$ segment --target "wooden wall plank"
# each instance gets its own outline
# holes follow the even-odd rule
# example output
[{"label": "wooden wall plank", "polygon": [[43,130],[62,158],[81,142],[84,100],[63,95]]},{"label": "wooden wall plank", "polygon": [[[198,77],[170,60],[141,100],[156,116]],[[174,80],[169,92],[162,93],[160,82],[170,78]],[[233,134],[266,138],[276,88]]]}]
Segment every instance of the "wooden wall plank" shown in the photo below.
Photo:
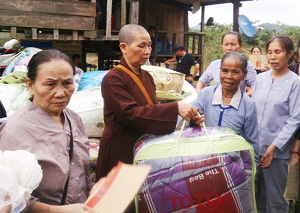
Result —
[{"label": "wooden wall plank", "polygon": [[24,11],[29,12],[52,13],[50,14],[61,14],[74,15],[83,16],[96,17],[96,5],[95,3],[79,1],[59,0],[61,1],[53,0],[0,0],[0,10],[1,10]]},{"label": "wooden wall plank", "polygon": [[12,11],[0,10],[0,26],[6,26],[29,27],[43,28],[56,29],[60,29],[83,30],[94,30],[95,26],[95,17],[83,17],[70,15],[50,14],[40,13],[34,12]]}]

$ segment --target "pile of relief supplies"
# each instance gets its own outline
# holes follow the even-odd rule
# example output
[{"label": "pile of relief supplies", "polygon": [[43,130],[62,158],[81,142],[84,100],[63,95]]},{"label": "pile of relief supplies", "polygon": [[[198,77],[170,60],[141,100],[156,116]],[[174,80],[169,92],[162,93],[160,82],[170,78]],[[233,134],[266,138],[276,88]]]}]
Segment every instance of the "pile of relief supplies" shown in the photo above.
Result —
[{"label": "pile of relief supplies", "polygon": [[[103,101],[101,93],[101,84],[104,76],[107,74],[108,70],[84,72],[79,68],[76,68],[74,79],[75,87],[75,91],[69,103],[68,108],[72,109],[81,116],[87,134],[89,138],[101,138],[104,129],[103,108]],[[27,66],[32,56],[42,50],[34,47],[29,47],[8,59],[9,64],[4,71],[2,77],[0,77],[0,93],[1,101],[5,108],[7,113],[7,117],[13,115],[16,111],[25,106],[30,95],[26,88],[25,81],[27,74]],[[196,98],[196,90],[184,80],[184,75],[175,71],[161,67],[144,65],[143,68],[153,76],[156,86],[156,92],[158,100],[165,101],[170,101],[183,100],[190,102]],[[186,95],[182,95],[184,90]]]}]

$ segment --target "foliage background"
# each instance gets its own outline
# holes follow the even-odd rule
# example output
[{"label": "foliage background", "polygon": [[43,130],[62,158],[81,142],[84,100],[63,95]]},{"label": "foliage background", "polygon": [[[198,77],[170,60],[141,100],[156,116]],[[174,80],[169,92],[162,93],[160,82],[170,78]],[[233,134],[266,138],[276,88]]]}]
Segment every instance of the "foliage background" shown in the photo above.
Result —
[{"label": "foliage background", "polygon": [[[295,26],[291,26],[278,23],[276,24],[264,23],[266,24],[262,24],[255,28],[256,33],[255,33],[254,37],[250,38],[246,36],[241,32],[240,32],[242,36],[243,46],[240,52],[244,54],[247,58],[249,56],[251,48],[255,46],[259,46],[262,50],[265,54],[265,44],[272,36],[279,35],[286,35],[291,37],[294,42],[295,50],[299,49],[298,48],[298,42],[300,38],[300,27]],[[232,30],[232,25],[224,25],[216,24],[213,26],[205,27],[204,32],[205,33],[204,40],[204,46],[203,69],[204,72],[207,67],[211,61],[222,58],[223,52],[221,46],[221,39],[223,34],[227,32]],[[190,28],[190,32],[200,32],[196,29]],[[189,42],[190,44],[193,42]]]}]

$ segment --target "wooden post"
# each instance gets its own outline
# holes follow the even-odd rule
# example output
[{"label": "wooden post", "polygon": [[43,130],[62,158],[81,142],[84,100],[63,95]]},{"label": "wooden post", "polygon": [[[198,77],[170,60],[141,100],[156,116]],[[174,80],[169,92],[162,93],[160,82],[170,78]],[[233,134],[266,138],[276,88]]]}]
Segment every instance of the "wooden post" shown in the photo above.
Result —
[{"label": "wooden post", "polygon": [[126,0],[121,0],[121,27],[125,25],[126,23]]},{"label": "wooden post", "polygon": [[128,21],[132,24],[138,24],[139,18],[139,1],[137,0],[131,0],[130,3],[130,21]]},{"label": "wooden post", "polygon": [[37,28],[32,28],[32,39],[37,39]]},{"label": "wooden post", "polygon": [[111,38],[111,25],[112,9],[112,0],[107,0],[107,9],[106,24],[106,40],[110,40]]},{"label": "wooden post", "polygon": [[[204,43],[204,34],[203,34],[200,36],[199,47],[199,51],[200,55],[199,62],[200,68],[199,72],[199,76],[201,76],[203,73],[203,63],[204,65],[203,61]],[[201,32],[203,33],[204,31],[204,25],[205,19],[204,21],[205,15],[204,17],[205,13],[205,6],[201,6]]]},{"label": "wooden post", "polygon": [[59,30],[58,29],[54,29],[53,34],[54,40],[59,40]]},{"label": "wooden post", "polygon": [[11,29],[10,34],[11,38],[16,38],[17,36],[17,27],[11,27]]},{"label": "wooden post", "polygon": [[77,30],[73,30],[73,34],[72,39],[74,40],[78,40],[78,31]]},{"label": "wooden post", "polygon": [[240,3],[239,0],[234,0],[233,3],[233,31],[238,32],[239,32],[238,20],[239,12]]}]

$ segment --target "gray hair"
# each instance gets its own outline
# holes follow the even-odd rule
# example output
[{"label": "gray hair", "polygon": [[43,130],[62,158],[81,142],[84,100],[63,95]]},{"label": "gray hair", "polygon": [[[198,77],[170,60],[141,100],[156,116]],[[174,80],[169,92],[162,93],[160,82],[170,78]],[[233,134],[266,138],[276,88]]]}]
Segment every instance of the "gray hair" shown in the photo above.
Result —
[{"label": "gray hair", "polygon": [[123,43],[130,44],[132,43],[134,39],[137,34],[143,34],[147,33],[148,34],[147,30],[143,27],[139,25],[133,24],[126,24],[128,25],[124,25],[120,30],[119,35],[119,43]]},{"label": "gray hair", "polygon": [[248,62],[246,57],[242,54],[238,52],[230,52],[223,56],[223,57],[221,61],[221,66],[222,68],[223,61],[228,58],[235,58],[239,60],[240,62],[242,71],[245,76],[246,76],[247,72],[247,66]]}]

